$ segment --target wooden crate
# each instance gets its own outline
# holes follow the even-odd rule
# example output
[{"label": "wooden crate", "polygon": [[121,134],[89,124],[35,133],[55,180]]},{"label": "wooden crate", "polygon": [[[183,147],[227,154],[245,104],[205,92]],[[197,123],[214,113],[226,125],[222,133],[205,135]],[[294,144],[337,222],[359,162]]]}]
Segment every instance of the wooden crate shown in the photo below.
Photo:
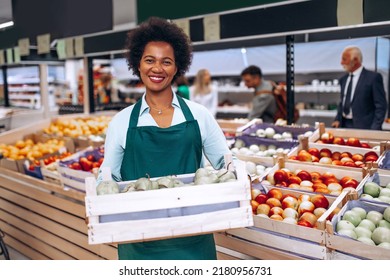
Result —
[{"label": "wooden crate", "polygon": [[327,222],[326,233],[326,246],[335,252],[328,256],[333,259],[344,259],[348,258],[357,259],[390,260],[390,250],[388,249],[366,244],[362,242],[355,240],[351,238],[339,235],[335,232],[335,228],[337,223],[342,217],[345,212],[355,207],[361,207],[367,210],[365,211],[375,210],[383,213],[386,206],[372,203],[368,203],[363,201],[357,200],[351,200],[346,203],[339,213],[339,214],[334,216],[331,222],[329,221]]},{"label": "wooden crate", "polygon": [[363,192],[363,188],[366,182],[375,182],[381,186],[385,186],[390,183],[390,174],[385,174],[378,172],[377,173],[378,169],[374,168],[370,170],[369,169],[368,175],[361,181],[362,188],[359,188],[357,194],[360,200],[364,202],[371,203],[376,203],[380,205],[390,206],[390,204],[382,201],[380,201],[364,198],[360,198]]},{"label": "wooden crate", "polygon": [[[299,151],[304,150],[308,151],[311,148],[315,148],[319,150],[324,149],[328,149],[332,152],[341,152],[339,153],[348,152],[352,154],[352,155],[356,154],[360,154],[364,156],[367,152],[374,152],[378,157],[377,163],[381,155],[380,151],[373,149],[357,147],[348,146],[344,145],[337,145],[325,144],[321,143],[309,142],[309,137],[299,137],[299,145],[288,153],[287,160],[291,160],[290,157],[298,155]],[[330,166],[329,164],[325,164],[317,162],[311,162],[312,164],[322,166]],[[339,166],[336,167],[341,167],[349,169],[350,168],[355,168],[357,167]]]},{"label": "wooden crate", "polygon": [[56,184],[61,185],[60,174],[58,171],[58,162],[53,162],[48,165],[50,166],[41,166],[41,172],[44,180],[48,182]]},{"label": "wooden crate", "polygon": [[[353,129],[331,128],[326,128],[324,123],[320,123],[318,128],[309,138],[309,142],[315,142],[320,140],[322,134],[326,132],[330,132],[336,137],[341,137],[345,139],[352,137],[359,139],[361,142],[365,142],[371,146],[380,146],[381,143],[389,141],[390,137],[390,131],[378,131],[358,129]],[[384,151],[380,151],[380,155],[381,153]]]},{"label": "wooden crate", "polygon": [[[249,121],[249,119],[232,119],[234,120],[228,119],[230,120],[224,119],[217,119],[217,121],[222,130],[226,135],[235,136],[238,131],[240,131],[245,128],[248,124],[248,123],[252,125],[253,121]],[[260,120],[255,120],[258,121],[262,121]]]},{"label": "wooden crate", "polygon": [[[252,210],[250,204],[251,191],[249,182],[243,162],[237,162],[237,182],[231,182],[203,185],[185,186],[176,188],[152,190],[152,191],[125,193],[96,196],[96,183],[94,178],[86,178],[86,209],[88,221],[89,244],[132,242],[144,241],[208,233],[249,226],[253,225]],[[193,180],[194,173],[177,176],[184,181]],[[157,211],[162,217],[149,219],[151,211],[154,215]],[[130,182],[121,182],[119,186],[124,186]],[[169,213],[174,214],[169,217]]]},{"label": "wooden crate", "polygon": [[387,142],[383,144],[386,147],[382,148],[385,150],[382,154],[380,158],[378,159],[378,163],[376,167],[378,172],[381,174],[383,174],[390,175],[390,141]]},{"label": "wooden crate", "polygon": [[78,161],[80,157],[85,156],[92,154],[97,158],[104,155],[99,154],[98,148],[89,147],[85,149],[75,153],[72,155],[64,159],[59,161],[57,169],[59,174],[59,178],[62,186],[65,188],[70,188],[85,192],[85,179],[88,177],[96,177],[98,172],[91,172],[80,170],[76,170],[68,167],[68,164]]},{"label": "wooden crate", "polygon": [[[242,229],[238,229],[228,230],[227,233],[231,238],[245,240],[246,243],[252,243],[256,246],[258,250],[266,248],[267,254],[274,254],[277,258],[290,259],[290,258],[297,259],[305,258],[306,259],[326,259],[328,251],[325,246],[326,242],[325,237],[325,229],[326,221],[328,217],[336,207],[341,208],[349,199],[350,192],[344,191],[340,196],[336,197],[325,195],[330,204],[329,208],[318,220],[315,228],[311,228],[305,227],[254,215],[254,226]],[[233,248],[240,253],[246,255],[253,256],[253,253],[249,250],[253,247],[243,246],[240,248]],[[305,192],[288,189],[280,189],[283,194],[292,194],[297,197]],[[234,249],[225,244],[228,249]]]}]

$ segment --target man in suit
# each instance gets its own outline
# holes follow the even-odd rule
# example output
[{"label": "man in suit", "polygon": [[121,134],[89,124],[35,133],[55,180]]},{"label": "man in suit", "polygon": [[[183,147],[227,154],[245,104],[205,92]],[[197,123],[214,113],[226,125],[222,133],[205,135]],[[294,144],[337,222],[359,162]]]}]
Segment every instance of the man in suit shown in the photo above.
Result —
[{"label": "man in suit", "polygon": [[338,108],[336,118],[331,127],[340,127],[347,128],[364,129],[381,130],[385,117],[387,109],[387,102],[384,89],[383,80],[381,74],[365,69],[362,64],[362,54],[360,48],[353,46],[344,48],[341,59],[341,64],[347,73],[339,81],[341,88],[341,99]]}]

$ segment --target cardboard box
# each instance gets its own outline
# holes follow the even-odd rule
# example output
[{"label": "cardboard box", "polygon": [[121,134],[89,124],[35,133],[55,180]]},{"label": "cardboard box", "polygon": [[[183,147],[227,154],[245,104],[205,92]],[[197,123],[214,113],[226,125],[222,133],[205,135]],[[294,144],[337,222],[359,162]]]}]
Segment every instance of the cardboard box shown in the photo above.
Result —
[{"label": "cardboard box", "polygon": [[[242,162],[237,169],[238,181],[203,185],[191,185],[174,188],[96,196],[96,180],[92,177],[86,179],[86,214],[88,218],[88,235],[90,244],[132,242],[144,241],[210,233],[235,228],[239,228],[254,225],[250,203],[250,184]],[[184,182],[193,180],[194,174],[184,174],[177,177]],[[129,182],[119,182],[120,187],[126,186]]]}]

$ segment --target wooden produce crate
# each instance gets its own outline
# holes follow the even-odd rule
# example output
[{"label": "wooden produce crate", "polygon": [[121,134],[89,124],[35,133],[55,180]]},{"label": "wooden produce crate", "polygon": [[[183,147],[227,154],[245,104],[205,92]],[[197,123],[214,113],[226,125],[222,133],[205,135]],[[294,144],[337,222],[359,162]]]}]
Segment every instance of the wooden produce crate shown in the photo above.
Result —
[{"label": "wooden produce crate", "polygon": [[70,188],[85,192],[85,178],[92,176],[97,176],[97,168],[94,168],[89,171],[82,170],[76,170],[69,167],[72,163],[78,162],[81,157],[86,157],[90,155],[94,155],[95,159],[99,159],[104,156],[101,151],[101,147],[97,148],[89,147],[80,151],[65,159],[58,162],[58,168],[59,176],[61,184],[64,188]]},{"label": "wooden produce crate", "polygon": [[[192,185],[173,188],[104,195],[96,196],[96,182],[94,178],[86,178],[86,214],[88,218],[89,244],[132,242],[145,241],[192,235],[196,235],[222,231],[233,228],[239,228],[253,225],[252,209],[250,205],[251,190],[250,185],[243,163],[237,162],[237,181],[214,184],[198,185]],[[184,182],[192,182],[194,174],[184,174],[177,177]],[[119,182],[120,187],[126,186],[130,182]]]},{"label": "wooden produce crate", "polygon": [[48,182],[56,184],[61,185],[60,174],[58,171],[58,162],[54,162],[52,163],[51,163],[47,166],[41,166],[41,173],[43,177],[43,180]]},{"label": "wooden produce crate", "polygon": [[[356,147],[349,146],[343,145],[333,145],[320,143],[310,142],[307,137],[299,137],[299,144],[296,148],[292,149],[290,153],[289,152],[287,156],[287,160],[299,160],[297,159],[292,159],[297,156],[301,150],[307,150],[310,154],[310,149],[316,149],[320,151],[323,149],[328,149],[332,154],[336,152],[343,153],[347,152],[351,154],[351,156],[359,154],[363,156],[363,164],[364,162],[364,156],[368,153],[374,153],[378,159],[372,163],[378,163],[380,156],[380,152],[375,149]],[[333,163],[327,164],[319,162],[310,162],[313,164],[323,166],[333,166]],[[335,165],[338,167],[347,168],[347,170],[350,168],[359,168],[359,166]],[[320,157],[317,159],[319,160],[322,158]],[[333,160],[336,159],[331,157]]]},{"label": "wooden produce crate", "polygon": [[360,188],[359,189],[357,193],[360,200],[364,202],[371,203],[375,203],[380,205],[389,206],[390,206],[390,203],[385,202],[383,201],[379,201],[375,199],[372,199],[361,197],[364,191],[364,185],[368,182],[374,182],[378,184],[379,186],[384,187],[388,184],[390,183],[390,175],[386,174],[378,173],[378,169],[374,168],[368,171],[368,176],[367,176],[363,179],[361,183],[362,187]]},{"label": "wooden produce crate", "polygon": [[[358,129],[353,129],[331,128],[326,128],[324,123],[320,123],[318,128],[309,138],[309,142],[316,142],[321,139],[322,134],[327,132],[331,133],[335,137],[341,137],[345,140],[352,137],[358,139],[362,143],[367,143],[371,147],[375,147],[380,148],[381,143],[389,141],[390,137],[390,131],[378,131]],[[380,150],[380,154],[384,153]]]},{"label": "wooden produce crate", "polygon": [[228,119],[217,119],[217,121],[222,130],[227,137],[233,137],[244,129],[249,125],[253,124],[254,123],[261,122],[263,121],[259,119],[255,119],[251,121],[249,121],[249,119],[242,118],[240,119],[232,119],[234,120]]},{"label": "wooden produce crate", "polygon": [[[362,187],[361,181],[367,176],[368,176],[367,172],[369,172],[364,168],[360,169],[356,168],[344,168],[335,166],[319,165],[315,165],[311,163],[307,163],[298,161],[286,161],[282,158],[278,158],[278,163],[274,165],[272,169],[268,170],[259,181],[266,185],[270,183],[267,182],[263,182],[267,180],[267,176],[271,174],[280,169],[285,168],[295,174],[297,170],[304,170],[309,172],[309,173],[313,172],[317,172],[321,174],[327,173],[331,173],[339,180],[345,176],[348,176],[358,181],[359,185],[356,187],[356,191]],[[305,192],[312,193],[314,192],[302,190]]]},{"label": "wooden produce crate", "polygon": [[386,147],[382,148],[385,150],[382,154],[380,158],[378,159],[378,163],[376,167],[377,167],[378,172],[382,174],[390,175],[390,141],[383,144]]},{"label": "wooden produce crate", "polygon": [[[330,208],[318,219],[315,227],[311,228],[280,221],[274,220],[260,216],[254,214],[254,226],[241,229],[236,229],[228,230],[227,233],[237,244],[239,238],[245,243],[250,243],[254,246],[240,246],[233,248],[226,247],[232,249],[242,254],[257,257],[256,252],[254,256],[251,249],[253,247],[262,252],[260,255],[264,258],[263,253],[269,254],[269,259],[326,259],[328,253],[325,246],[326,242],[325,237],[325,229],[326,221],[328,217],[336,207],[341,208],[349,199],[350,192],[345,191],[338,197],[324,195],[329,201]],[[288,189],[280,189],[284,195],[289,194],[298,197],[305,192]],[[253,188],[263,188],[258,183]],[[229,246],[227,241],[224,246]]]},{"label": "wooden produce crate", "polygon": [[338,214],[333,217],[332,221],[327,221],[326,232],[326,245],[330,250],[329,259],[362,259],[385,260],[390,260],[390,250],[388,249],[366,244],[348,237],[337,234],[335,230],[337,222],[341,220],[345,212],[355,207],[362,207],[367,211],[374,210],[383,213],[386,207],[387,206],[356,200],[352,200],[347,202]]}]

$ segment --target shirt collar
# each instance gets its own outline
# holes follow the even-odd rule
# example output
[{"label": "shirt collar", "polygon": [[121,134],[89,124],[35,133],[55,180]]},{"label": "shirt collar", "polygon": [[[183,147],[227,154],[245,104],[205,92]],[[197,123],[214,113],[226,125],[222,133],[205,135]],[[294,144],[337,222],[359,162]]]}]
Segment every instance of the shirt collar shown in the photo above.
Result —
[{"label": "shirt collar", "polygon": [[[142,100],[140,111],[140,115],[144,114],[149,113],[150,110],[149,107],[148,103],[146,101],[146,97],[145,99],[146,94],[144,94],[143,93]],[[172,89],[173,94],[172,105],[172,106],[180,109],[181,108],[176,94]]]},{"label": "shirt collar", "polygon": [[353,74],[354,77],[359,77],[362,71],[363,67],[363,65],[360,66],[360,67],[353,72],[349,74]]}]

